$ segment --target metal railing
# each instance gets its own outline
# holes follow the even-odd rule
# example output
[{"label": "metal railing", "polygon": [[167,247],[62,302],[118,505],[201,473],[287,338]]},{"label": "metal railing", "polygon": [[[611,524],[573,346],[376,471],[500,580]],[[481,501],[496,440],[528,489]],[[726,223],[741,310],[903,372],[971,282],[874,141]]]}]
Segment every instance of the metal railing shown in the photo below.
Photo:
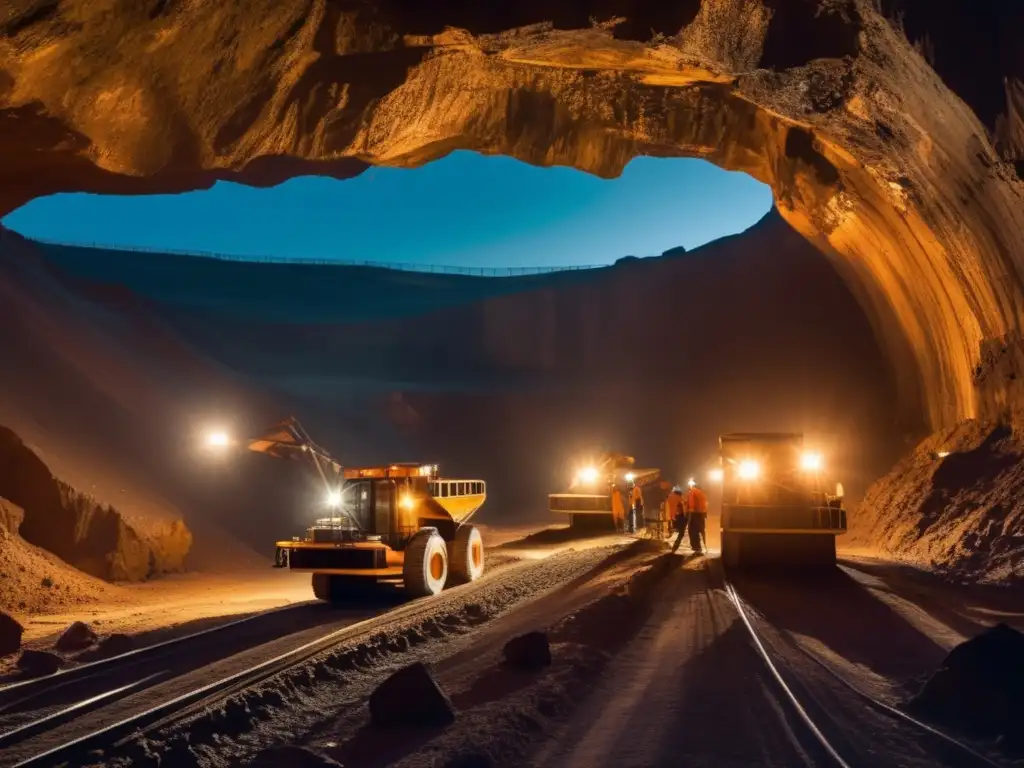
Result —
[{"label": "metal railing", "polygon": [[270,255],[245,255],[181,249],[162,249],[143,246],[114,245],[99,243],[74,243],[38,238],[30,238],[34,242],[47,246],[76,249],[102,250],[127,253],[142,253],[161,254],[233,262],[245,262],[266,264],[362,267],[411,272],[486,277],[505,277],[547,274],[561,272],[597,269],[608,265],[578,265],[522,267],[478,267],[364,260],[274,256]]}]

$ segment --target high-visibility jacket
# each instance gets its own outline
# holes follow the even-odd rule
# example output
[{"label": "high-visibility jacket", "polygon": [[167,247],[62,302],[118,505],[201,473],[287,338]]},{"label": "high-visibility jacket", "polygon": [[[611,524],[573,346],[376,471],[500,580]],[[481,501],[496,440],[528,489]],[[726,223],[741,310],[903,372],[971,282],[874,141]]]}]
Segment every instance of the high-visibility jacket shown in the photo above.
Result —
[{"label": "high-visibility jacket", "polygon": [[666,503],[666,511],[669,518],[673,519],[678,516],[685,513],[685,509],[683,508],[684,498],[680,492],[673,491],[667,498]]},{"label": "high-visibility jacket", "polygon": [[642,507],[644,503],[642,492],[638,485],[634,485],[631,492],[631,502],[634,507]]},{"label": "high-visibility jacket", "polygon": [[686,507],[689,512],[707,513],[707,498],[703,491],[696,487],[691,487],[687,495],[687,500]]},{"label": "high-visibility jacket", "polygon": [[625,511],[623,497],[621,491],[617,488],[612,489],[611,498],[612,510],[613,518],[617,520],[625,518]]}]

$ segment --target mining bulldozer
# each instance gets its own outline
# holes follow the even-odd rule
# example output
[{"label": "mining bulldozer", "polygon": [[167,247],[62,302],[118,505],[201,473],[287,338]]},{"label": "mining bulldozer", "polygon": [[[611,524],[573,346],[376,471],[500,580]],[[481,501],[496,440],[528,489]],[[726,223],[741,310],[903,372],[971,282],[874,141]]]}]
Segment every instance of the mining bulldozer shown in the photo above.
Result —
[{"label": "mining bulldozer", "polygon": [[275,567],[311,574],[315,597],[332,602],[343,599],[354,589],[379,579],[401,579],[406,592],[414,597],[437,595],[447,585],[477,580],[484,572],[484,548],[480,531],[468,522],[486,500],[486,482],[476,479],[454,479],[441,477],[437,464],[403,463],[363,467],[344,467],[310,439],[296,419],[290,418],[271,427],[262,436],[248,441],[248,449],[278,458],[308,461],[324,484],[326,514],[316,519],[303,536],[276,542]]},{"label": "mining bulldozer", "polygon": [[830,487],[824,478],[823,460],[820,454],[805,449],[803,435],[798,433],[736,433],[719,436],[719,474],[721,478],[721,534],[722,558],[726,567],[765,566],[834,568],[836,560],[836,538],[847,531],[847,518],[843,503],[842,486],[838,483]]},{"label": "mining bulldozer", "polygon": [[576,472],[567,492],[549,494],[549,510],[553,513],[569,516],[570,525],[575,528],[595,528],[614,529],[612,490],[616,487],[623,491],[635,484],[644,489],[657,483],[660,478],[660,470],[635,468],[635,457],[613,452],[606,452],[593,462],[585,462]]}]

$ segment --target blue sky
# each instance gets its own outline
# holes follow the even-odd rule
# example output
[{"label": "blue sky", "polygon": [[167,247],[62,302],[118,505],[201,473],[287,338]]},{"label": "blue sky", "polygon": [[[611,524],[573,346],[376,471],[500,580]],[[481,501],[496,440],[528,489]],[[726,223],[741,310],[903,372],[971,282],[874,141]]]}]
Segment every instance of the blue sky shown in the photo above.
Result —
[{"label": "blue sky", "polygon": [[680,244],[690,248],[744,229],[758,220],[772,205],[769,188],[742,174],[725,172],[702,160],[637,158],[629,164],[620,178],[607,181],[566,168],[537,168],[506,157],[488,157],[469,152],[457,152],[419,169],[371,168],[357,178],[343,181],[313,177],[294,179],[273,189],[256,189],[221,182],[210,190],[185,194],[126,197],[66,194],[35,200],[4,218],[4,225],[27,236],[72,243],[139,246],[283,257],[331,258],[467,266],[553,266],[609,263],[624,255],[650,256]]}]

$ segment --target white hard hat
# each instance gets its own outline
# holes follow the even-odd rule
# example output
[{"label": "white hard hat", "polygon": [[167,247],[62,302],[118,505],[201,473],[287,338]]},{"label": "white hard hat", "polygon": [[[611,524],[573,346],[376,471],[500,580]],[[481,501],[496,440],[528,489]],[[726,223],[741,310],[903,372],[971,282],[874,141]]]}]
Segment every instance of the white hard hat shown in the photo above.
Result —
[{"label": "white hard hat", "polygon": [[682,488],[678,485],[677,485],[672,488],[673,492],[682,493]]}]

